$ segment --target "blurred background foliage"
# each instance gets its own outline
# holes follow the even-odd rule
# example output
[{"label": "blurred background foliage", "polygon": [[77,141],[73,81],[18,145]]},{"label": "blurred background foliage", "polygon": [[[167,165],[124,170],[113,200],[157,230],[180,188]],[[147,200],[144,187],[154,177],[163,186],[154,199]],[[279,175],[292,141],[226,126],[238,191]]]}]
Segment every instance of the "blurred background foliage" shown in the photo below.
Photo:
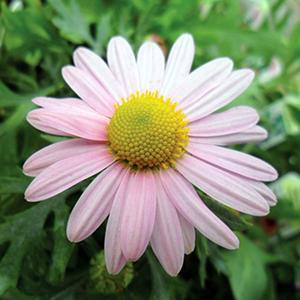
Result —
[{"label": "blurred background foliage", "polygon": [[[300,4],[299,0],[114,0],[24,0],[2,1],[0,8],[0,258],[0,299],[34,300],[121,299],[232,299],[240,300],[279,299],[300,299],[300,19]],[[207,205],[235,230],[239,231],[241,246],[238,251],[227,251],[209,242],[199,235],[197,239],[196,251],[187,257],[179,277],[173,278],[166,275],[150,251],[137,263],[129,265],[118,277],[107,275],[103,261],[104,225],[91,237],[77,246],[66,241],[65,228],[69,212],[87,183],[82,184],[49,201],[35,204],[26,203],[22,197],[29,180],[22,174],[21,167],[25,159],[35,151],[58,139],[38,132],[25,122],[26,113],[34,107],[30,100],[37,95],[65,96],[73,94],[63,81],[60,72],[62,66],[71,63],[73,50],[79,45],[86,45],[105,58],[106,45],[112,35],[122,35],[129,39],[135,50],[146,38],[158,42],[166,53],[178,35],[184,32],[192,32],[197,46],[194,67],[211,59],[221,56],[230,56],[235,62],[237,67],[249,67],[255,70],[257,77],[251,88],[233,103],[251,105],[258,110],[262,119],[261,124],[269,130],[269,138],[260,144],[237,146],[242,150],[262,158],[273,164],[279,172],[280,178],[272,186],[280,201],[267,217],[258,219],[240,215],[216,204],[213,200],[207,199]]]}]

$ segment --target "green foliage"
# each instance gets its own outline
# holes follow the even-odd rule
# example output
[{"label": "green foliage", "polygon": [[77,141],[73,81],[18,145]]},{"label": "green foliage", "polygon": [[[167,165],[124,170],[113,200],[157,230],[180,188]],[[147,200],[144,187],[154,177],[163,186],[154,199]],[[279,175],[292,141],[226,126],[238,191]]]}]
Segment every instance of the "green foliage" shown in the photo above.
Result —
[{"label": "green foliage", "polygon": [[[0,294],[3,294],[7,289],[16,287],[22,268],[22,264],[27,253],[26,259],[30,261],[30,268],[36,271],[35,276],[40,275],[45,277],[49,276],[49,281],[53,282],[63,279],[67,264],[71,254],[72,246],[66,239],[65,232],[66,218],[68,211],[61,198],[48,203],[41,203],[31,208],[7,217],[0,227],[0,244],[8,243],[8,247],[3,254],[0,265]],[[54,223],[53,227],[48,235],[48,239],[53,233],[54,237],[54,245],[49,258],[48,275],[44,269],[42,258],[37,255],[40,251],[44,255],[47,237],[44,228],[46,220],[50,213],[54,213]],[[38,251],[33,256],[27,254],[33,251]]]},{"label": "green foliage", "polygon": [[229,280],[235,299],[240,300],[262,299],[266,292],[268,282],[267,269],[267,265],[272,259],[269,255],[248,239],[245,236],[239,235],[240,243],[240,247],[239,251],[224,251],[223,255],[226,268],[226,273],[228,274]]},{"label": "green foliage", "polygon": [[152,252],[148,251],[147,253],[147,257],[150,267],[152,275],[152,289],[150,297],[151,300],[177,299],[184,299],[187,294],[188,285],[178,278],[173,278],[167,275],[162,269]]},{"label": "green foliage", "polygon": [[105,262],[104,251],[102,251],[92,258],[91,263],[90,273],[91,283],[91,289],[104,294],[114,294],[122,292],[129,285],[132,280],[134,276],[133,265],[132,263],[128,263],[122,270],[119,274],[115,275],[111,275],[107,272]]},{"label": "green foliage", "polygon": [[[298,1],[282,0],[269,1],[225,0],[132,0],[102,0],[15,0],[1,1],[0,10],[0,232],[0,299],[8,300],[155,299],[215,299],[258,300],[295,299],[299,298],[300,258],[300,78],[300,7]],[[185,258],[183,269],[178,278],[171,278],[166,274],[150,250],[134,267],[134,273],[130,266],[120,278],[106,275],[103,260],[103,244],[105,225],[87,240],[75,245],[67,241],[65,233],[68,216],[86,183],[82,184],[57,197],[41,203],[27,203],[23,198],[24,191],[31,179],[24,176],[21,169],[26,158],[35,151],[62,138],[40,133],[29,126],[25,120],[27,112],[33,108],[32,97],[48,95],[59,97],[74,95],[63,81],[60,74],[62,66],[72,63],[72,51],[80,45],[88,46],[106,59],[106,45],[112,35],[122,35],[129,39],[135,50],[146,39],[159,38],[162,46],[167,52],[178,35],[184,32],[192,32],[196,42],[196,53],[194,67],[218,56],[229,56],[234,60],[236,67],[249,67],[255,70],[257,77],[251,88],[232,104],[253,105],[261,116],[261,124],[269,131],[269,139],[258,145],[244,145],[237,148],[262,158],[273,164],[279,171],[280,179],[271,186],[280,199],[267,218],[254,218],[240,214],[218,203],[199,191],[201,197],[209,208],[230,227],[238,233],[241,243],[240,250],[228,251],[220,248],[201,235],[197,236],[196,251]],[[277,74],[271,63],[275,58],[279,65]]]}]

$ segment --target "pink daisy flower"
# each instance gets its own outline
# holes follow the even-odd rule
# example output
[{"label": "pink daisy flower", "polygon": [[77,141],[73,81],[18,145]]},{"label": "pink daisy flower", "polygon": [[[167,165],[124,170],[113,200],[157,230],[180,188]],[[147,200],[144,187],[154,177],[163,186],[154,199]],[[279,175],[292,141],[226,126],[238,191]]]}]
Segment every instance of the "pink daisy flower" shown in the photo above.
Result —
[{"label": "pink daisy flower", "polygon": [[118,273],[128,261],[136,261],[142,256],[149,243],[164,269],[171,275],[177,275],[183,265],[184,255],[194,250],[196,229],[212,241],[228,249],[238,248],[239,242],[235,234],[207,208],[195,190],[195,186],[219,202],[244,213],[260,217],[269,213],[269,206],[276,204],[276,197],[263,182],[272,181],[277,178],[277,172],[272,166],[257,158],[222,146],[238,143],[257,142],[267,137],[266,131],[258,125],[259,117],[254,109],[243,105],[220,112],[216,112],[240,95],[250,84],[255,74],[249,69],[233,70],[233,62],[228,58],[218,58],[190,72],[194,55],[194,43],[190,34],[182,34],[173,45],[166,63],[162,51],[155,43],[145,42],[139,50],[136,58],[128,42],[123,37],[113,37],[109,43],[107,54],[108,65],[98,56],[88,49],[80,47],[74,53],[74,66],[65,66],[62,71],[64,79],[80,98],[67,98],[61,99],[41,97],[32,100],[41,107],[29,112],[27,119],[35,128],[48,133],[73,138],[50,145],[32,155],[24,164],[24,173],[35,178],[25,192],[25,198],[32,202],[44,200],[60,193],[87,178],[98,174],[81,196],[70,216],[67,228],[67,236],[70,241],[79,242],[91,235],[108,216],[105,240],[105,256],[107,268],[110,273]]}]

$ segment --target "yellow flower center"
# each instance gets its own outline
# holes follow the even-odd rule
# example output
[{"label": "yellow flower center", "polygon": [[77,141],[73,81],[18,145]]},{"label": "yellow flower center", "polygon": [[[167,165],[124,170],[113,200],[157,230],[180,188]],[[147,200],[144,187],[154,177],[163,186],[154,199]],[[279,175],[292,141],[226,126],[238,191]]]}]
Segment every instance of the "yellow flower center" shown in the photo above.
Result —
[{"label": "yellow flower center", "polygon": [[108,126],[108,134],[109,146],[114,156],[119,160],[127,164],[133,169],[148,169],[167,168],[174,165],[177,159],[185,153],[185,149],[188,143],[188,132],[186,116],[181,110],[176,109],[177,103],[171,103],[170,99],[166,99],[157,92],[147,92],[141,94],[138,92],[130,95],[127,99],[122,99],[122,104],[117,104],[115,112]]}]

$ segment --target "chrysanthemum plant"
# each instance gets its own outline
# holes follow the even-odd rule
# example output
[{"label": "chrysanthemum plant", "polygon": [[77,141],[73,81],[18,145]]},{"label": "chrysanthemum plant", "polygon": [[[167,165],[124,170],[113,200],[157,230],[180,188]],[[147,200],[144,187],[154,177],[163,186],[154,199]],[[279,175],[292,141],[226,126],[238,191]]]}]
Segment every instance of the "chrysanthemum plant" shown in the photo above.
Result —
[{"label": "chrysanthemum plant", "polygon": [[53,197],[89,177],[97,175],[83,193],[71,213],[67,227],[67,237],[72,242],[80,242],[88,237],[108,218],[105,239],[105,259],[108,272],[118,274],[128,261],[137,261],[150,245],[166,272],[175,277],[181,269],[185,254],[191,253],[195,246],[195,229],[215,243],[228,249],[238,249],[239,240],[232,230],[207,207],[196,191],[198,189],[216,201],[238,211],[255,216],[267,215],[270,207],[276,203],[276,195],[263,183],[277,179],[277,171],[264,161],[244,153],[228,148],[229,145],[261,141],[267,137],[267,132],[258,125],[259,116],[252,107],[241,106],[219,111],[245,91],[254,79],[254,72],[248,69],[233,70],[233,62],[228,58],[218,58],[203,65],[191,72],[194,53],[194,42],[190,34],[182,34],[171,49],[166,62],[164,55],[159,46],[152,42],[145,42],[140,48],[136,58],[128,42],[122,37],[113,37],[108,45],[107,62],[88,49],[80,47],[74,52],[74,66],[65,66],[62,71],[63,78],[79,97],[62,99],[39,97],[32,100],[40,107],[28,113],[27,121],[36,128],[47,133],[66,137],[66,140],[52,144],[32,155],[24,164],[24,173],[35,178],[25,192],[26,199],[31,202],[40,201]]}]

